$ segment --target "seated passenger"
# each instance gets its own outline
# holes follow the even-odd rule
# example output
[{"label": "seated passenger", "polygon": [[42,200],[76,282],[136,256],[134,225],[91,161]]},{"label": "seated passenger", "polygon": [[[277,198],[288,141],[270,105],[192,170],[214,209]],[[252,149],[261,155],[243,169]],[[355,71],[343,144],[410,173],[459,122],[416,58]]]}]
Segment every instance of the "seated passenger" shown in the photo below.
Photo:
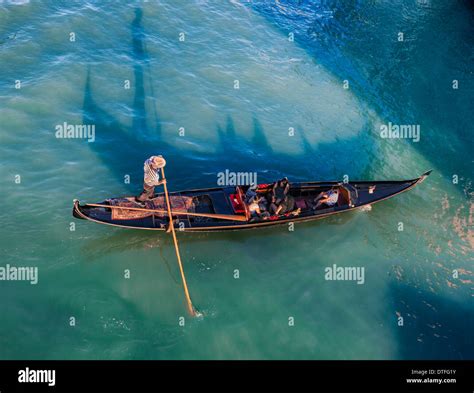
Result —
[{"label": "seated passenger", "polygon": [[257,195],[257,184],[251,184],[249,188],[247,190],[245,196],[245,201],[246,203],[250,203],[251,199]]},{"label": "seated passenger", "polygon": [[264,213],[268,211],[268,204],[267,200],[263,196],[259,196],[259,207],[262,213]]},{"label": "seated passenger", "polygon": [[294,197],[290,195],[288,195],[277,205],[276,203],[272,203],[270,206],[270,212],[274,215],[281,215],[290,212],[294,210],[295,202]]},{"label": "seated passenger", "polygon": [[333,206],[337,203],[339,195],[339,192],[337,188],[333,187],[329,191],[325,192],[321,192],[314,200],[315,204],[317,205],[313,206],[313,210],[315,210],[319,208],[322,204],[324,204],[329,207]]},{"label": "seated passenger", "polygon": [[285,198],[288,193],[290,187],[290,183],[286,177],[276,182],[275,183],[272,189],[271,202],[272,203],[276,204],[278,206]]},{"label": "seated passenger", "polygon": [[269,214],[266,210],[266,206],[262,197],[258,195],[257,195],[251,199],[249,204],[248,207],[251,217],[265,217],[269,216]]}]

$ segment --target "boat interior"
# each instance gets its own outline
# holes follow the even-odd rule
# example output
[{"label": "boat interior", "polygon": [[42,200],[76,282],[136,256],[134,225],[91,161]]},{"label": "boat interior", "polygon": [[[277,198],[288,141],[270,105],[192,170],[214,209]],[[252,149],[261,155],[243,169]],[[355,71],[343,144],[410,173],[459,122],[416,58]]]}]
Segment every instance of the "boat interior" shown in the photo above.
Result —
[{"label": "boat interior", "polygon": [[[295,213],[304,215],[309,213],[316,214],[320,211],[326,211],[329,209],[348,207],[352,204],[351,193],[347,188],[341,185],[336,185],[328,184],[328,185],[300,187],[290,187],[287,194],[289,198],[293,198],[294,202],[293,209],[285,212],[284,217]],[[248,207],[249,203],[245,196],[249,186],[237,186],[234,193],[230,194],[229,196],[234,214],[245,214],[249,220],[251,217]],[[327,192],[332,189],[338,190],[338,199],[336,204],[331,206],[323,204],[316,208],[315,198],[321,193]],[[274,183],[270,184],[263,184],[259,185],[256,191],[258,195],[263,196],[264,206],[268,209],[271,202],[272,194],[272,188]]]}]

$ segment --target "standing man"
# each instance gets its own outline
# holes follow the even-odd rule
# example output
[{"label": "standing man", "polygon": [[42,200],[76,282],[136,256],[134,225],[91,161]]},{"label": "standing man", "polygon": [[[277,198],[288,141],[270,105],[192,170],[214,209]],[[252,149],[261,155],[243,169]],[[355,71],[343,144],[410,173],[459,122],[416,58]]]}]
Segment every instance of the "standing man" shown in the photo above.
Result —
[{"label": "standing man", "polygon": [[143,202],[154,197],[154,188],[165,183],[166,183],[166,179],[160,180],[159,170],[164,167],[165,167],[166,163],[165,159],[160,155],[156,156],[152,156],[145,161],[144,166],[144,179],[143,190],[141,194],[134,199],[139,203],[143,205]]}]

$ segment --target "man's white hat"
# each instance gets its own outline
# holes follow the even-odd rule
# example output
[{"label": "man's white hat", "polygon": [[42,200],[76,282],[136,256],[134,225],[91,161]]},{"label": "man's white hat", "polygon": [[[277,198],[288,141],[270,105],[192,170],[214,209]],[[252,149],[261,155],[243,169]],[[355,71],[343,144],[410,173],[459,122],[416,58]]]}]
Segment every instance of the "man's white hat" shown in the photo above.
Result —
[{"label": "man's white hat", "polygon": [[161,168],[165,167],[166,163],[165,159],[160,155],[158,156],[152,156],[152,160],[154,164],[157,168]]}]

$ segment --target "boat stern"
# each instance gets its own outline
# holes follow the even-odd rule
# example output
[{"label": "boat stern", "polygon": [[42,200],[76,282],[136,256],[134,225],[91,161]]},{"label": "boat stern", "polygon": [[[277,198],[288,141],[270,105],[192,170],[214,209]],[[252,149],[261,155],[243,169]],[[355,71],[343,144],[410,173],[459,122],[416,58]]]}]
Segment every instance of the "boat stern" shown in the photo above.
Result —
[{"label": "boat stern", "polygon": [[84,216],[81,214],[79,201],[78,199],[74,199],[73,204],[73,209],[72,213],[74,217],[80,219],[84,219]]}]

